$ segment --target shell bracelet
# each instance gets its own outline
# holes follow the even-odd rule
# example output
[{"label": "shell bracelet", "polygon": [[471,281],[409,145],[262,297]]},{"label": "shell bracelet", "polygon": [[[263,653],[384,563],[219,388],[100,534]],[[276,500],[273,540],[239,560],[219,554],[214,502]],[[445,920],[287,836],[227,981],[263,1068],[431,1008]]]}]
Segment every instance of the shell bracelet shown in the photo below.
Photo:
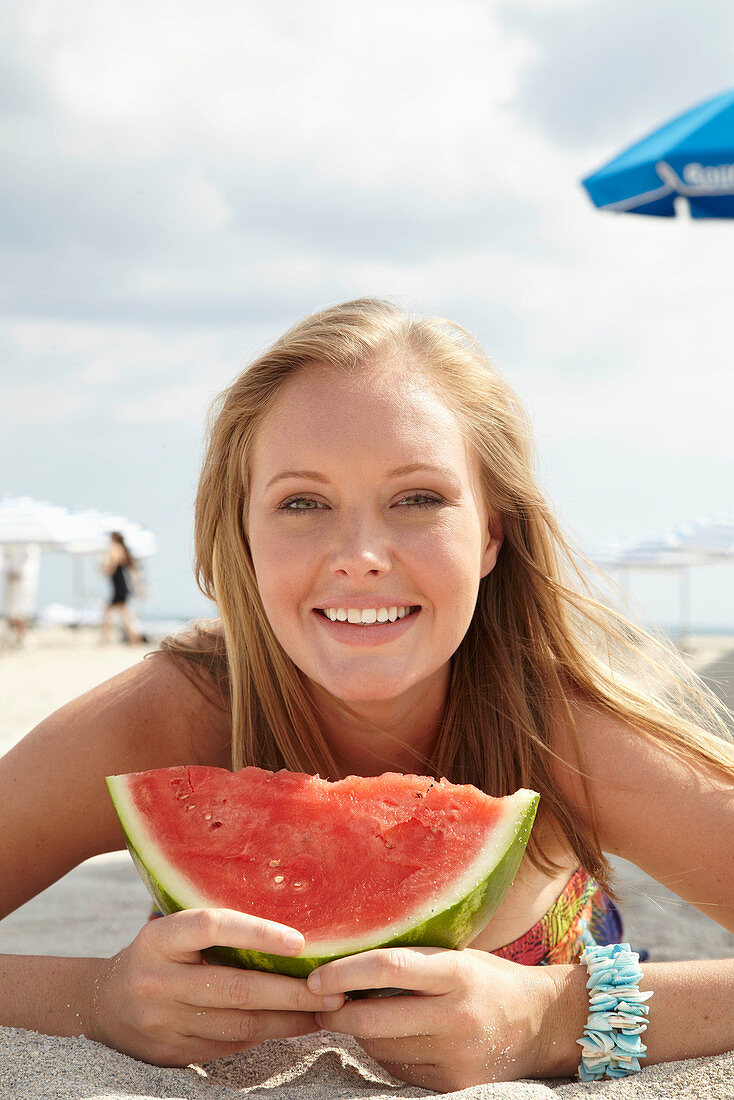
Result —
[{"label": "shell bracelet", "polygon": [[642,976],[638,953],[632,952],[628,943],[586,947],[580,958],[588,970],[587,988],[589,992],[590,1010],[582,1037],[576,1041],[582,1047],[582,1057],[577,1076],[584,1082],[601,1080],[605,1075],[614,1079],[640,1070],[640,1061],[647,1049],[640,1037],[647,1027],[648,1006],[644,1003],[652,996],[652,992],[640,992],[638,984]]}]

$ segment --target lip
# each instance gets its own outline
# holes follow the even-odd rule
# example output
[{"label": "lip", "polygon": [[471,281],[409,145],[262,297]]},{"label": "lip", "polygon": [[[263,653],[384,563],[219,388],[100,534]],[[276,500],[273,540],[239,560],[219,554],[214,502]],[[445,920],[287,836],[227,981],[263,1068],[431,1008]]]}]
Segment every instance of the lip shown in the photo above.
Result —
[{"label": "lip", "polygon": [[[338,642],[353,646],[366,647],[379,645],[399,638],[413,627],[420,617],[421,609],[394,622],[378,623],[366,625],[331,620],[315,608],[312,612],[313,617],[329,637]],[[400,602],[386,605],[382,603],[378,604],[353,601],[349,606],[361,609],[378,606],[419,606]],[[324,604],[326,607],[346,606],[342,604]]]}]

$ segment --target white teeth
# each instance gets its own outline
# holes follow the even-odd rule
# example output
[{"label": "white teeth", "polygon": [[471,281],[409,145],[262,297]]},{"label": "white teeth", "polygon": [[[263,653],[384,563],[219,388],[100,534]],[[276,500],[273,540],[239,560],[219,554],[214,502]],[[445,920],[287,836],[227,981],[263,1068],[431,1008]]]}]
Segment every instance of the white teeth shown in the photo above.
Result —
[{"label": "white teeth", "polygon": [[393,622],[410,614],[410,608],[405,606],[399,607],[393,606],[389,608],[385,607],[361,609],[349,608],[323,608],[323,614],[332,621],[347,621],[353,624],[370,625],[376,623]]}]

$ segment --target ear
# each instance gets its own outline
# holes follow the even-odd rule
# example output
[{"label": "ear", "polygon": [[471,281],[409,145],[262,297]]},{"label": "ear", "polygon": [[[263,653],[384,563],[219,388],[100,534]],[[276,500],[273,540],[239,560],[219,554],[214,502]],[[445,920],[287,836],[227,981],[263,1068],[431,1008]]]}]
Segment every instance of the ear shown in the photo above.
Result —
[{"label": "ear", "polygon": [[487,537],[482,557],[481,568],[481,578],[487,576],[496,565],[500,549],[504,539],[504,535],[501,515],[499,513],[489,517],[487,529]]}]

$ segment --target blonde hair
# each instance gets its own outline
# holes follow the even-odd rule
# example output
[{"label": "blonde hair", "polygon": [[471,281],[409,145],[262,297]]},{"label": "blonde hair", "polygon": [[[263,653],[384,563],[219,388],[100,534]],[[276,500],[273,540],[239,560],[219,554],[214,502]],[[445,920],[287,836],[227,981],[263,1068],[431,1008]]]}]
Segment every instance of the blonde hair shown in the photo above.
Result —
[{"label": "blonde hair", "polygon": [[[481,581],[474,617],[453,659],[449,697],[429,771],[459,783],[472,783],[496,797],[531,787],[584,867],[611,892],[609,868],[599,845],[585,774],[583,748],[576,733],[569,699],[573,696],[634,726],[644,736],[679,756],[734,773],[729,746],[709,731],[727,737],[725,709],[670,650],[594,596],[587,562],[570,546],[537,483],[530,427],[519,400],[469,334],[450,321],[411,315],[385,300],[361,299],[326,309],[299,322],[252,363],[219,398],[210,416],[207,450],[197,494],[195,534],[197,575],[200,587],[218,606],[222,624],[203,626],[191,638],[169,639],[162,647],[173,656],[205,664],[231,700],[233,768],[249,765],[315,772],[338,779],[338,769],[322,733],[306,679],[275,638],[261,602],[245,530],[250,454],[258,428],[289,378],[314,365],[359,373],[401,355],[457,416],[480,459],[483,492],[491,514],[501,516],[505,537],[496,568]],[[585,828],[572,813],[554,778],[553,730],[558,721],[567,727],[591,810],[591,827]],[[554,868],[533,834],[527,854],[538,868]]]}]

